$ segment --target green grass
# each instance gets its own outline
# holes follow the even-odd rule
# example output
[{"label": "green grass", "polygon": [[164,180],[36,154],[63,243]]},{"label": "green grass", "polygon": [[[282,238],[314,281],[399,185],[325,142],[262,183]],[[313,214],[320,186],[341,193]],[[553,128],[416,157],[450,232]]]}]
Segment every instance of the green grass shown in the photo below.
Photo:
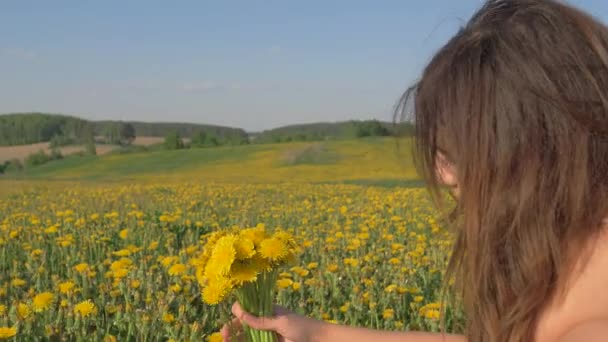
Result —
[{"label": "green grass", "polygon": [[247,146],[233,146],[213,148],[177,150],[178,151],[163,150],[147,152],[119,154],[112,154],[105,156],[87,156],[83,157],[73,156],[63,160],[55,161],[33,168],[27,169],[24,173],[24,177],[41,178],[53,177],[68,178],[93,179],[110,177],[129,178],[134,176],[182,171],[208,164],[216,164],[229,161],[245,160],[255,153],[269,148],[265,145],[249,145]]},{"label": "green grass", "polygon": [[156,178],[219,182],[288,182],[337,183],[384,187],[421,187],[421,182],[413,180],[417,178],[410,160],[409,147],[411,143],[407,142],[398,149],[394,138],[368,138],[317,142],[299,142],[275,144],[258,144],[209,148],[176,150],[128,151],[100,156],[72,156],[36,167],[28,168],[23,173],[13,173],[0,177],[0,179],[35,180],[139,181],[145,178]]}]

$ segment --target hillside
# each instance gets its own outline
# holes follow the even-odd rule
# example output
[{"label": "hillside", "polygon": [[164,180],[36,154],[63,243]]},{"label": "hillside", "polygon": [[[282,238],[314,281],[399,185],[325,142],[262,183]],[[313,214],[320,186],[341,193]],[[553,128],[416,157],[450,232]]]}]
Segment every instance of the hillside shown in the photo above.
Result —
[{"label": "hillside", "polygon": [[212,136],[221,141],[231,141],[239,143],[247,140],[247,134],[243,129],[210,125],[186,123],[156,123],[109,121],[90,121],[75,117],[57,114],[35,113],[0,114],[0,146],[9,146],[35,144],[55,140],[55,144],[59,146],[90,143],[96,137],[102,137],[104,143],[119,143],[126,125],[132,127],[134,136],[163,137],[169,133],[174,131],[178,132],[180,136],[188,138],[203,131],[208,136]]},{"label": "hillside", "polygon": [[298,142],[279,144],[254,144],[238,146],[224,146],[208,149],[192,149],[172,151],[161,150],[144,153],[116,154],[101,156],[74,156],[26,170],[21,175],[9,174],[3,178],[61,180],[111,180],[115,181],[144,180],[180,180],[216,182],[349,182],[371,184],[391,184],[417,179],[416,173],[411,163],[409,138],[404,140],[397,145],[394,138],[367,138],[363,139],[306,143]]},{"label": "hillside", "polygon": [[410,136],[413,132],[413,126],[407,123],[395,125],[394,123],[374,120],[365,120],[363,121],[352,120],[340,122],[322,122],[306,124],[300,124],[284,126],[260,132],[252,135],[252,142],[261,143],[270,143],[296,141],[315,141],[333,139],[349,139],[370,136],[390,136],[400,134]]}]

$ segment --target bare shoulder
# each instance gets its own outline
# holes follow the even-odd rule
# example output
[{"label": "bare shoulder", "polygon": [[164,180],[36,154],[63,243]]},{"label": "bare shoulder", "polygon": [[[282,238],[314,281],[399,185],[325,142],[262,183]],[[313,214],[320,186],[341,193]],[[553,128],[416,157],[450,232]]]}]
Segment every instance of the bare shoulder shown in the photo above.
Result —
[{"label": "bare shoulder", "polygon": [[[566,296],[563,301],[548,303],[539,318],[536,335],[536,341],[564,342],[585,341],[608,341],[608,233],[603,233],[593,244],[594,248],[586,266],[575,274],[574,281],[569,284]],[[589,335],[595,339],[578,337]],[[594,334],[600,336],[595,338]]]},{"label": "bare shoulder", "polygon": [[595,319],[597,320],[592,320],[581,323],[571,329],[562,336],[559,340],[559,342],[577,342],[581,341],[594,342],[606,341],[608,338],[608,319]]}]

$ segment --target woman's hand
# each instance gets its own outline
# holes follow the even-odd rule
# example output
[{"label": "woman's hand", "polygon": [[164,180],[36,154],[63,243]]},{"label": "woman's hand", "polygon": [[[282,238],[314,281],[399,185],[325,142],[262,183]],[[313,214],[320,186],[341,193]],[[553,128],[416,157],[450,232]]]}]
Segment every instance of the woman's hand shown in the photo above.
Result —
[{"label": "woman's hand", "polygon": [[277,333],[280,342],[308,342],[316,340],[315,335],[319,333],[321,328],[324,324],[324,322],[296,314],[280,306],[274,306],[275,315],[272,317],[257,317],[249,313],[245,312],[239,304],[235,303],[232,308],[232,312],[235,317],[231,323],[223,327],[221,331],[224,341],[230,341],[237,342],[230,339],[235,335],[238,341],[242,341],[242,325],[243,323],[254,329],[273,331]]}]

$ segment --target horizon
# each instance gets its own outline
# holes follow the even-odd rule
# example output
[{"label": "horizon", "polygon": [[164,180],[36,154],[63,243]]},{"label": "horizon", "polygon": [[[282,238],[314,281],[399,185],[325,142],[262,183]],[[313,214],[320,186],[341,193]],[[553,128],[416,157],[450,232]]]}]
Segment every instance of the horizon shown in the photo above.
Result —
[{"label": "horizon", "polygon": [[[274,0],[258,3],[241,1],[216,3],[187,1],[174,5],[139,0],[127,3],[112,1],[100,3],[84,3],[69,1],[46,3],[23,1],[5,4],[0,12],[0,30],[11,33],[0,44],[0,71],[8,81],[0,85],[0,113],[21,112],[58,113],[95,121],[114,120],[150,122],[177,122],[242,128],[248,132],[256,132],[284,126],[353,120],[392,121],[392,108],[403,91],[415,81],[432,54],[452,36],[483,2],[478,0],[457,1],[435,0],[414,4],[393,0],[376,3],[340,0],[328,2],[286,3]],[[568,1],[605,22],[608,17],[608,3],[598,0]]]}]

